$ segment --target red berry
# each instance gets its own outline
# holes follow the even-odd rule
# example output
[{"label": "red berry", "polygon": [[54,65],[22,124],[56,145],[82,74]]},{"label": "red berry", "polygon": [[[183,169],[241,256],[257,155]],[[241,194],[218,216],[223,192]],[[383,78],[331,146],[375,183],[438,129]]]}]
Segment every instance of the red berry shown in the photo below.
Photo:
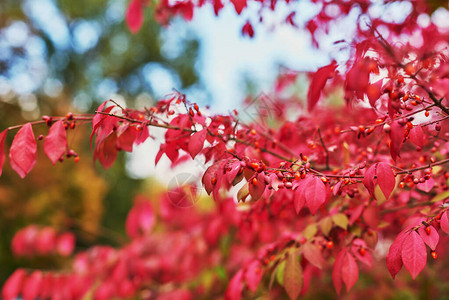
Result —
[{"label": "red berry", "polygon": [[363,247],[362,246],[359,250],[360,255],[363,256],[365,255],[366,251],[367,250]]},{"label": "red berry", "polygon": [[431,254],[432,258],[436,260],[438,256],[437,255],[435,251],[432,251]]}]

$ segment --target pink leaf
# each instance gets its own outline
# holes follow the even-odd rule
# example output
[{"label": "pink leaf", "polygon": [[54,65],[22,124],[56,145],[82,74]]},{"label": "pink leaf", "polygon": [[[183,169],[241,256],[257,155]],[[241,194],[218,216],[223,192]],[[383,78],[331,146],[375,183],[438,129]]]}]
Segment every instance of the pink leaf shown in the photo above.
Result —
[{"label": "pink leaf", "polygon": [[332,276],[332,280],[335,288],[338,295],[340,295],[341,290],[343,282],[342,279],[342,274],[341,270],[343,262],[344,256],[345,258],[346,250],[342,249],[337,256],[334,263],[333,267]]},{"label": "pink leaf", "polygon": [[225,296],[225,300],[240,300],[243,289],[243,271],[239,270],[234,276],[231,280],[227,288]]},{"label": "pink leaf", "polygon": [[51,161],[54,166],[65,152],[67,148],[67,142],[66,131],[63,124],[63,120],[59,120],[52,125],[47,136],[45,138],[43,147],[45,153]]},{"label": "pink leaf", "polygon": [[404,135],[404,131],[405,133],[404,127],[399,124],[397,120],[391,123],[390,137],[391,141],[390,146],[390,154],[395,162],[397,157],[400,157],[400,150],[403,143]]},{"label": "pink leaf", "polygon": [[98,157],[99,160],[105,169],[107,169],[112,166],[117,156],[118,152],[116,145],[117,143],[117,137],[116,135],[113,131],[111,134],[104,139],[101,143],[97,145],[96,150],[94,154],[94,156]]},{"label": "pink leaf", "polygon": [[299,263],[298,258],[296,254],[291,251],[287,257],[285,265],[283,283],[284,283],[284,287],[290,299],[294,300],[298,297],[301,291],[303,282],[303,278],[301,265]]},{"label": "pink leaf", "polygon": [[207,128],[205,128],[200,131],[194,133],[190,138],[188,146],[188,151],[192,158],[193,160],[199,152],[203,149],[204,143],[206,139],[207,133]]},{"label": "pink leaf", "polygon": [[449,218],[448,213],[446,210],[441,216],[440,222],[440,226],[443,232],[446,232],[444,233],[449,234]]},{"label": "pink leaf", "polygon": [[424,137],[422,127],[420,126],[416,126],[410,130],[409,135],[410,141],[416,145],[421,148],[423,147],[423,141]]},{"label": "pink leaf", "polygon": [[34,271],[29,277],[24,280],[23,287],[23,300],[33,300],[37,298],[39,294],[43,281],[42,271]]},{"label": "pink leaf", "polygon": [[365,186],[372,197],[374,197],[374,192],[375,184],[374,179],[376,172],[376,165],[374,164],[365,172],[363,182],[364,186]]},{"label": "pink leaf", "polygon": [[247,5],[247,0],[231,0],[231,1],[233,4],[238,15],[240,15],[242,11]]},{"label": "pink leaf", "polygon": [[403,243],[401,252],[403,264],[410,273],[413,279],[415,279],[419,273],[423,270],[426,264],[427,258],[427,254],[425,245],[420,235],[415,231],[411,231],[411,233],[406,236]]},{"label": "pink leaf", "polygon": [[254,37],[254,31],[253,27],[249,21],[247,21],[242,28],[242,35],[245,36]]},{"label": "pink leaf", "polygon": [[369,100],[370,105],[375,108],[375,104],[382,94],[381,90],[382,88],[382,82],[383,80],[382,79],[373,84],[370,84],[367,88],[366,93]]},{"label": "pink leaf", "polygon": [[254,201],[259,199],[262,195],[266,189],[265,176],[263,172],[259,173],[255,173],[257,174],[254,178],[258,182],[256,182],[252,179],[250,180],[249,185],[249,192],[251,196],[251,197]]},{"label": "pink leaf", "polygon": [[23,178],[31,171],[35,164],[37,159],[37,146],[35,138],[31,124],[27,123],[20,129],[14,138],[11,146],[9,155],[11,167],[18,173],[21,178]]},{"label": "pink leaf", "polygon": [[327,192],[325,184],[321,180],[321,179],[315,176],[312,176],[308,183],[304,188],[304,195],[308,206],[313,216],[321,206],[326,202],[327,198]]},{"label": "pink leaf", "polygon": [[72,233],[68,232],[67,232],[60,235],[57,240],[57,250],[58,254],[65,257],[70,255],[73,253],[75,245],[75,237]]},{"label": "pink leaf", "polygon": [[8,130],[9,129],[6,129],[0,133],[0,176],[1,176],[4,163],[5,159],[5,141],[7,136]]},{"label": "pink leaf", "polygon": [[350,252],[346,252],[346,253],[343,259],[341,269],[341,275],[344,283],[345,283],[347,291],[349,292],[349,291],[357,281],[359,276],[359,270],[356,262],[353,256]]},{"label": "pink leaf", "polygon": [[219,11],[224,7],[223,2],[222,4],[221,0],[213,0],[213,6],[215,15],[218,16]]},{"label": "pink leaf", "polygon": [[[418,232],[425,244],[427,244],[432,250],[436,250],[435,249],[438,244],[439,240],[439,236],[436,230],[433,226],[428,226],[429,229],[426,229],[425,226],[421,226],[418,230]],[[428,230],[430,231],[430,235],[429,233],[428,235],[426,230]]]},{"label": "pink leaf", "polygon": [[303,187],[299,186],[295,191],[293,200],[294,202],[294,207],[297,214],[299,214],[299,213],[304,206],[305,204],[304,191]]},{"label": "pink leaf", "polygon": [[236,160],[232,161],[232,160],[225,165],[226,175],[227,182],[230,184],[232,184],[232,183],[237,175],[238,175],[242,167],[241,168],[241,164],[239,160]]},{"label": "pink leaf", "polygon": [[262,266],[260,262],[258,261],[253,261],[247,268],[244,277],[245,277],[245,281],[248,287],[251,291],[256,292],[259,284],[263,276]]},{"label": "pink leaf", "polygon": [[314,244],[310,243],[307,243],[303,245],[303,254],[306,259],[313,265],[320,269],[322,269],[324,265],[324,259],[322,253],[318,247]]},{"label": "pink leaf", "polygon": [[314,74],[310,84],[307,97],[308,109],[309,111],[313,110],[313,109],[319,100],[323,89],[328,79],[332,78],[334,76],[337,64],[334,60],[331,64],[320,68]]},{"label": "pink leaf", "polygon": [[338,193],[340,189],[342,184],[343,184],[343,181],[338,181],[337,184],[335,184],[332,190],[333,195],[336,196]]},{"label": "pink leaf", "polygon": [[136,202],[128,214],[125,225],[127,235],[132,238],[135,238],[143,234],[148,234],[153,228],[156,222],[156,218],[153,211],[152,207],[149,201],[142,197],[138,196],[135,201]]},{"label": "pink leaf", "polygon": [[6,281],[3,286],[2,291],[2,299],[7,300],[13,300],[17,299],[22,288],[23,283],[25,278],[26,278],[26,272],[22,269],[18,269],[14,271],[14,272]]},{"label": "pink leaf", "polygon": [[422,183],[418,183],[417,186],[417,188],[427,193],[429,193],[432,189],[434,187],[435,183],[434,179],[431,176],[429,179]]},{"label": "pink leaf", "polygon": [[406,235],[405,231],[400,232],[398,235],[390,246],[389,251],[386,257],[386,259],[387,267],[390,273],[393,278],[394,279],[396,275],[400,270],[401,269],[403,264],[402,259],[402,249],[404,240],[406,236]]},{"label": "pink leaf", "polygon": [[211,165],[205,172],[202,178],[202,182],[205,188],[207,193],[210,195],[211,193],[217,185],[219,181],[221,174],[219,174],[219,172],[225,162],[224,160],[221,160]]},{"label": "pink leaf", "polygon": [[[366,243],[363,239],[355,239],[352,243],[351,251],[354,256],[360,261],[370,267],[372,266],[372,258],[371,254],[368,249],[368,247]],[[360,252],[363,251],[365,252]]]},{"label": "pink leaf", "polygon": [[143,8],[143,4],[142,0],[131,0],[131,1],[126,12],[126,23],[131,32],[135,34],[139,31],[143,24],[144,18]]},{"label": "pink leaf", "polygon": [[388,164],[381,162],[377,164],[376,172],[377,178],[377,182],[385,197],[387,199],[389,198],[395,186],[395,179],[394,174],[391,167]]},{"label": "pink leaf", "polygon": [[136,145],[140,145],[141,143],[145,142],[150,135],[149,134],[149,130],[147,125],[143,125],[142,130],[137,132],[136,135],[135,143]]}]

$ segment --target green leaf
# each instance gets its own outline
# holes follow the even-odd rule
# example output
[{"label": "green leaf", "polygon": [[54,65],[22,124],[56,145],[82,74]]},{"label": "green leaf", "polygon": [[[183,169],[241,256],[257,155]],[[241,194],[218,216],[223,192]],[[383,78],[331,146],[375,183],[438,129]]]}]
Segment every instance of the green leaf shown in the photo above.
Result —
[{"label": "green leaf", "polygon": [[316,234],[318,231],[317,225],[315,224],[310,224],[304,229],[303,233],[307,240],[308,239],[309,239],[316,235]]},{"label": "green leaf", "polygon": [[342,213],[338,213],[334,215],[333,214],[332,219],[335,224],[336,225],[344,229],[345,230],[347,230],[348,223],[349,221],[346,215]]},{"label": "green leaf", "polygon": [[446,191],[437,195],[433,198],[432,198],[431,202],[433,203],[441,201],[449,197],[449,191]]},{"label": "green leaf", "polygon": [[289,254],[286,260],[284,272],[284,287],[290,299],[295,300],[299,295],[301,291],[303,282],[303,278],[302,269],[299,263],[297,253],[293,251],[289,253]]},{"label": "green leaf", "polygon": [[379,185],[376,185],[374,190],[374,194],[378,205],[381,205],[387,201],[387,199],[381,189]]},{"label": "green leaf", "polygon": [[320,225],[321,231],[322,231],[324,235],[328,236],[332,228],[332,219],[330,217],[326,217],[320,221]]},{"label": "green leaf", "polygon": [[276,272],[276,279],[279,284],[283,286],[284,284],[284,271],[286,263],[286,262],[284,259],[278,266]]},{"label": "green leaf", "polygon": [[241,201],[249,195],[249,187],[248,183],[245,183],[240,189],[237,194],[238,203],[239,202]]}]

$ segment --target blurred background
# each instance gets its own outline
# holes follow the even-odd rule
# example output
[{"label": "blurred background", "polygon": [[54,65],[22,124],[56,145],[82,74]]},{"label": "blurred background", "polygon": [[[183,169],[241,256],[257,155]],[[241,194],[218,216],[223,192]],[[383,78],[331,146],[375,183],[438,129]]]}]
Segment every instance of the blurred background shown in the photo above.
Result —
[{"label": "blurred background", "polygon": [[[150,107],[160,98],[176,89],[187,94],[188,98],[216,112],[225,112],[234,109],[248,93],[259,93],[272,84],[281,69],[287,66],[294,69],[313,70],[329,61],[329,55],[316,55],[316,50],[310,48],[310,36],[282,23],[288,11],[280,9],[269,16],[262,30],[258,30],[254,39],[242,38],[241,27],[254,11],[248,10],[247,15],[238,17],[232,7],[225,7],[217,18],[209,7],[199,10],[191,24],[178,19],[164,29],[153,20],[151,8],[145,8],[145,24],[138,34],[132,35],[124,23],[127,0],[51,0],[29,1],[1,0],[0,8],[0,129],[38,119],[43,115],[63,115],[67,112],[90,113],[101,103],[110,98],[124,105],[137,108]],[[88,138],[90,126],[79,126],[68,141],[82,158],[75,168],[73,159],[52,167],[39,147],[39,159],[33,171],[22,181],[6,162],[0,183],[0,283],[18,267],[43,268],[59,268],[66,261],[53,257],[32,259],[12,258],[10,243],[14,232],[30,223],[49,225],[61,231],[70,230],[76,234],[78,251],[95,243],[117,245],[126,240],[123,223],[135,194],[158,195],[168,187],[168,181],[183,169],[170,173],[168,160],[162,160],[156,169],[153,158],[158,150],[158,143],[147,143],[128,156],[122,153],[112,168],[106,172],[92,163]],[[306,2],[302,8],[304,18],[309,18],[314,14],[313,7]],[[39,128],[35,134],[46,134],[46,128]],[[203,168],[197,162],[188,168]],[[13,135],[9,135],[7,143],[11,143]]]},{"label": "blurred background", "polygon": [[[247,19],[258,19],[256,7],[247,9],[238,17],[230,4],[216,17],[209,5],[196,11],[191,23],[176,18],[168,27],[162,27],[154,21],[151,7],[145,9],[145,23],[137,35],[131,34],[124,22],[127,0],[0,0],[0,130],[12,125],[38,119],[43,115],[63,115],[67,112],[92,113],[99,104],[110,98],[123,105],[136,108],[148,107],[175,89],[187,94],[188,99],[215,112],[226,112],[239,107],[246,95],[270,92],[279,73],[287,68],[299,71],[312,71],[334,59],[344,60],[349,53],[333,42],[350,37],[356,25],[351,16],[333,28],[330,33],[322,38],[319,50],[312,48],[310,34],[285,24],[285,17],[291,12],[281,2],[275,12],[267,12],[262,26],[254,21],[256,33],[253,39],[241,36],[241,28]],[[66,261],[53,257],[30,259],[12,258],[10,243],[13,233],[30,223],[52,226],[62,231],[71,230],[76,234],[78,251],[95,243],[117,245],[126,241],[123,224],[135,195],[141,193],[156,197],[166,189],[172,179],[186,168],[170,171],[168,160],[163,160],[154,168],[154,157],[158,150],[158,143],[146,143],[136,149],[132,155],[120,153],[118,161],[108,171],[93,165],[89,147],[90,126],[79,126],[68,141],[81,158],[77,166],[72,159],[54,167],[40,152],[37,165],[23,181],[6,163],[0,182],[0,283],[18,267],[43,268],[59,268]],[[295,6],[297,24],[302,25],[317,12],[317,7],[307,1],[298,1]],[[190,172],[196,168],[205,168],[199,163],[194,162],[187,167]],[[306,80],[297,83],[299,91],[306,91]],[[408,6],[395,8],[403,13]],[[11,134],[6,143],[12,143]]]}]

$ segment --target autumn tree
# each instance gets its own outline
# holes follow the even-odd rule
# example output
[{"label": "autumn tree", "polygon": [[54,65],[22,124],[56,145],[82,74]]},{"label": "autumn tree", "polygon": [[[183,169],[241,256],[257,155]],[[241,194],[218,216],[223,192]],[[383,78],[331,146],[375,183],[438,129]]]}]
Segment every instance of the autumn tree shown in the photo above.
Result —
[{"label": "autumn tree", "polygon": [[[98,246],[74,254],[71,265],[59,270],[16,270],[5,283],[2,294],[5,299],[72,298],[91,297],[95,299],[126,298],[168,299],[253,298],[261,296],[296,299],[301,295],[324,296],[326,278],[331,278],[336,294],[365,294],[369,288],[387,296],[397,295],[391,279],[382,275],[387,269],[393,279],[407,282],[408,278],[446,279],[446,273],[449,226],[448,205],[448,113],[447,89],[448,65],[447,52],[448,30],[437,19],[448,14],[447,9],[429,1],[315,1],[317,14],[309,20],[297,20],[293,2],[286,1],[291,10],[284,20],[288,25],[307,28],[315,46],[319,48],[322,37],[339,21],[357,16],[352,39],[335,41],[348,56],[344,59],[338,58],[309,75],[310,83],[304,101],[286,91],[302,73],[289,70],[279,76],[272,93],[248,101],[258,113],[257,118],[246,120],[238,110],[228,114],[212,114],[178,91],[170,94],[155,105],[141,110],[123,107],[112,99],[102,103],[93,114],[68,113],[64,116],[44,116],[42,120],[9,127],[0,133],[1,167],[8,156],[11,167],[22,178],[26,177],[37,161],[37,148],[41,147],[53,165],[64,159],[78,161],[80,156],[67,143],[80,123],[92,123],[90,139],[93,159],[107,169],[113,165],[120,151],[131,152],[134,146],[151,139],[161,129],[165,134],[154,164],[166,155],[174,167],[192,159],[203,159],[206,168],[200,182],[216,207],[205,211],[196,208],[197,189],[192,185],[179,186],[155,199],[137,196],[124,224],[129,240],[120,247]],[[125,17],[131,32],[136,33],[144,26],[144,9],[150,5],[158,22],[168,25],[172,17],[179,15],[187,21],[193,18],[197,7],[211,4],[216,15],[224,5],[233,5],[238,15],[247,8],[247,1],[176,2],[131,0]],[[31,225],[18,232],[12,242],[12,249],[18,255],[30,256],[37,254],[71,256],[74,240],[70,233],[54,231]],[[277,9],[277,1],[257,1],[259,22],[263,23],[264,12]],[[242,34],[250,38],[257,34],[253,26],[254,20],[243,20]],[[433,297],[444,294],[444,286],[430,293],[428,280],[409,288],[422,288]],[[375,285],[365,289],[357,283],[362,274]],[[45,134],[35,137],[36,127],[49,127]],[[342,105],[332,106],[325,100],[337,97]],[[6,136],[13,136],[12,143],[5,146]]]}]

